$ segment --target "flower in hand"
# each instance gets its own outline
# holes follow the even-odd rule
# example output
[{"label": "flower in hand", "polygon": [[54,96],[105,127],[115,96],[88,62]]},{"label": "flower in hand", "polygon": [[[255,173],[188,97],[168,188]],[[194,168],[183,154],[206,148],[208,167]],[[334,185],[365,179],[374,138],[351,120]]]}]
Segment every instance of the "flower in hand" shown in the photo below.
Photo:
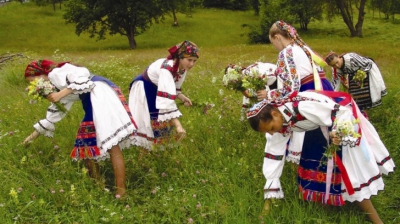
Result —
[{"label": "flower in hand", "polygon": [[40,101],[45,98],[52,102],[56,105],[58,110],[64,113],[67,111],[65,107],[59,102],[57,102],[61,99],[55,100],[58,98],[53,98],[57,96],[52,93],[56,93],[56,89],[54,85],[49,81],[42,78],[40,78],[34,80],[30,82],[30,84],[27,89],[28,91],[28,95],[33,97],[34,100],[36,100]]},{"label": "flower in hand", "polygon": [[363,87],[363,81],[367,76],[366,72],[362,70],[357,70],[356,74],[353,76],[353,80],[359,83],[361,87],[362,89]]},{"label": "flower in hand", "polygon": [[223,77],[223,82],[224,86],[228,89],[242,92],[245,97],[250,98],[251,104],[258,102],[259,98],[258,95],[258,91],[265,90],[268,78],[268,76],[264,74],[259,73],[256,69],[251,69],[244,75],[242,72],[244,68],[242,66],[234,65],[230,65],[225,69],[225,73]]},{"label": "flower in hand", "polygon": [[225,70],[225,72],[223,78],[223,85],[228,89],[242,92],[246,90],[242,85],[243,76],[242,71],[244,68],[244,67],[237,65],[229,65]]},{"label": "flower in hand", "polygon": [[333,131],[329,134],[332,141],[332,145],[331,143],[326,149],[325,154],[324,152],[324,157],[327,157],[327,159],[331,159],[335,155],[336,151],[342,149],[338,146],[343,145],[349,145],[350,147],[354,147],[360,136],[361,138],[360,134],[355,131],[355,127],[359,122],[358,118],[354,120],[335,120],[334,123],[332,130]]}]

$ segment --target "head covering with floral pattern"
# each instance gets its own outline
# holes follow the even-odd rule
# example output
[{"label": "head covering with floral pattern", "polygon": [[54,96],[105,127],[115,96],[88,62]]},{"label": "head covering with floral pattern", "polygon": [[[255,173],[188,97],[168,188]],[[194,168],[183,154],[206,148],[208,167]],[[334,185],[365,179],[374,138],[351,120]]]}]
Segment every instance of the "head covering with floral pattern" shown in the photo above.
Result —
[{"label": "head covering with floral pattern", "polygon": [[197,45],[190,41],[186,40],[172,47],[168,50],[170,54],[167,58],[167,59],[171,60],[178,59],[178,60],[175,61],[174,65],[171,69],[173,73],[177,72],[179,67],[179,59],[180,59],[191,57],[195,57],[199,58],[199,52],[197,46]]},{"label": "head covering with floral pattern", "polygon": [[190,41],[187,40],[183,41],[183,42],[172,47],[168,50],[170,54],[168,57],[168,59],[180,59],[190,57],[199,57],[199,52],[197,46],[197,45]]},{"label": "head covering with floral pattern", "polygon": [[67,63],[69,62],[67,62],[57,63],[53,61],[49,60],[37,60],[30,62],[26,67],[24,76],[27,77],[32,77],[44,75],[48,75],[54,68],[60,67]]},{"label": "head covering with floral pattern", "polygon": [[250,108],[246,114],[247,118],[248,119],[252,117],[257,116],[263,108],[269,104],[269,101],[265,99],[257,103]]}]

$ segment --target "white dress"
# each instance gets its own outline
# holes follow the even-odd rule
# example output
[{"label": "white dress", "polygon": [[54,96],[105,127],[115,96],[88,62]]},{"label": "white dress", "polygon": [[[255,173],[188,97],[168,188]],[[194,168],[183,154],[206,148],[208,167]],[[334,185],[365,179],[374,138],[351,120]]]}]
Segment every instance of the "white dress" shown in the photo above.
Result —
[{"label": "white dress", "polygon": [[[286,46],[283,50],[279,52],[276,72],[277,78],[277,90],[268,91],[267,99],[272,100],[285,98],[292,93],[306,90],[314,85],[314,78],[308,79],[313,73],[313,67],[314,65],[318,73],[323,73],[323,70],[317,63],[311,64],[310,60],[304,50],[299,46],[295,44]],[[304,142],[305,132],[294,132],[291,136],[289,145],[286,138],[283,138],[281,134],[277,133],[271,135],[267,133],[265,136],[267,140],[264,151],[263,173],[267,181],[264,187],[264,198],[284,198],[284,193],[279,178],[283,168],[285,160],[299,164]],[[329,81],[325,78],[321,80],[322,88],[328,90],[332,88],[329,83]],[[312,54],[314,53],[309,47],[305,46],[306,49]]]},{"label": "white dress", "polygon": [[[118,95],[113,88],[104,82],[100,81],[90,81],[91,75],[88,69],[83,67],[78,67],[67,63],[59,68],[54,68],[48,75],[50,82],[59,90],[66,88],[72,89],[73,92],[60,100],[67,110],[69,111],[75,101],[80,101],[79,94],[90,92],[90,96],[93,114],[93,120],[96,131],[96,138],[97,146],[100,150],[100,155],[90,158],[97,160],[102,160],[109,157],[108,150],[119,143],[121,150],[132,146],[134,140],[133,135],[136,130],[136,126],[132,121],[127,111],[121,102]],[[51,104],[47,110],[46,119],[42,119],[33,126],[40,133],[48,137],[53,137],[55,129],[55,123],[65,117],[66,113],[60,112],[54,104]]]},{"label": "white dress", "polygon": [[157,122],[164,122],[182,116],[175,102],[175,98],[181,91],[181,87],[186,75],[186,71],[178,77],[174,77],[168,69],[162,67],[168,66],[173,67],[173,60],[168,60],[163,58],[155,61],[144,72],[151,83],[154,84],[158,95],[154,98],[149,98],[149,92],[146,93],[144,81],[147,79],[134,80],[131,87],[129,97],[129,106],[133,117],[134,117],[138,127],[138,134],[136,137],[136,145],[147,149],[148,150],[152,150],[154,144],[160,141],[161,137],[155,136],[150,115],[148,101],[155,101],[155,106],[158,111]]},{"label": "white dress", "polygon": [[[357,109],[357,115],[360,121],[361,133],[361,143],[358,145],[350,144],[342,145],[342,162],[349,176],[350,182],[356,192],[350,196],[342,180],[342,196],[344,200],[352,202],[367,199],[373,195],[377,195],[378,191],[384,189],[384,184],[381,175],[393,172],[395,166],[393,161],[390,157],[388,151],[380,139],[378,134],[370,122]],[[274,150],[281,150],[286,147],[287,143],[291,138],[294,132],[301,132],[321,128],[328,138],[328,132],[327,128],[333,126],[333,131],[335,128],[331,117],[334,109],[337,104],[327,96],[308,91],[298,93],[298,97],[307,97],[315,101],[308,100],[300,101],[298,105],[298,111],[305,119],[295,123],[291,126],[289,134],[274,133]],[[271,169],[271,167],[263,167],[264,176],[268,177],[265,189],[279,189],[279,191],[267,193],[266,198],[282,198],[284,195],[280,184],[279,177],[281,176],[284,160],[274,165],[279,169]],[[335,121],[344,121],[354,119],[351,106],[340,106],[337,112]],[[291,114],[295,114],[292,102],[288,102],[283,105],[278,107],[287,122],[292,117],[283,111],[288,110]],[[356,139],[350,138],[346,138],[346,143],[354,143]],[[353,130],[358,131],[358,125],[355,125]]]}]

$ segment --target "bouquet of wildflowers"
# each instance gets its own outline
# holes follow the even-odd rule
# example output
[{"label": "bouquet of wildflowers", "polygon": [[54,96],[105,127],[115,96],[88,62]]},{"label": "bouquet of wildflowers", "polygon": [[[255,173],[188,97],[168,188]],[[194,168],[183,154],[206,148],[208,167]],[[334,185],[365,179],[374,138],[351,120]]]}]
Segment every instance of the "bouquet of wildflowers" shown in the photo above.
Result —
[{"label": "bouquet of wildflowers", "polygon": [[242,92],[246,90],[242,85],[243,76],[242,71],[244,68],[244,67],[237,65],[230,64],[225,70],[225,73],[223,77],[223,83],[226,88],[231,90],[240,91]]},{"label": "bouquet of wildflowers", "polygon": [[361,70],[357,70],[356,74],[353,76],[353,80],[354,80],[359,83],[360,83],[361,89],[363,86],[363,80],[367,77],[366,72]]},{"label": "bouquet of wildflowers", "polygon": [[[265,89],[265,86],[267,82],[268,78],[265,74],[261,74],[257,71],[253,69],[250,69],[250,72],[245,75],[242,80],[242,87],[249,90],[249,92],[254,94],[255,93],[259,90],[261,90]],[[254,97],[254,96],[255,95],[251,96]]]},{"label": "bouquet of wildflowers", "polygon": [[225,70],[225,73],[223,77],[223,83],[226,88],[232,90],[239,91],[244,92],[242,91],[248,90],[249,98],[254,98],[257,91],[264,89],[268,78],[265,74],[261,74],[257,71],[253,69],[248,70],[251,71],[243,74],[244,67],[230,64]]},{"label": "bouquet of wildflowers", "polygon": [[[29,86],[28,87],[28,95],[33,96],[33,99],[36,100],[40,101],[45,98],[50,94],[54,92],[55,92],[55,86],[50,83],[52,82],[44,80],[45,79],[41,78],[38,79],[33,80],[35,81],[31,81]],[[55,102],[54,104],[56,105],[58,110],[65,113],[67,111],[65,107],[59,102]]]},{"label": "bouquet of wildflowers", "polygon": [[[333,131],[337,132],[336,133],[336,136],[340,138],[341,140],[341,145],[349,145],[354,148],[359,137],[361,137],[359,133],[355,131],[355,130],[354,126],[358,124],[360,120],[356,119],[353,119],[355,120],[335,120],[334,122]],[[328,159],[332,159],[338,149],[339,151],[340,149],[338,145],[330,144],[326,149],[325,154],[324,152],[324,157],[327,157]]]}]

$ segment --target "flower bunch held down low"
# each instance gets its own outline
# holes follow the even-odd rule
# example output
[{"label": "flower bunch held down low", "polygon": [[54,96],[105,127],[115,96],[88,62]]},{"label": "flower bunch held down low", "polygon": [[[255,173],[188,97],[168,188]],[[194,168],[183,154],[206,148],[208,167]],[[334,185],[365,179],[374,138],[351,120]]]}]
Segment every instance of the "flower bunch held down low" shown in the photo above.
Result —
[{"label": "flower bunch held down low", "polygon": [[[355,147],[361,136],[356,130],[356,126],[357,126],[359,122],[358,118],[353,120],[335,120],[333,126],[332,131],[334,131],[337,137],[341,138],[341,143],[342,147],[347,145],[351,147]],[[330,144],[327,148],[324,154],[324,156],[330,159],[334,156],[337,150],[340,150],[340,147],[338,145]]]},{"label": "flower bunch held down low", "polygon": [[363,81],[367,76],[366,72],[362,70],[357,70],[356,74],[353,76],[353,80],[359,83],[362,89],[363,85]]},{"label": "flower bunch held down low", "polygon": [[[31,81],[29,86],[28,87],[28,95],[33,96],[33,99],[40,101],[45,98],[50,94],[56,91],[56,90],[55,86],[50,83],[52,82],[42,79],[44,78],[40,78],[32,81]],[[65,113],[67,111],[65,107],[59,102],[55,102],[57,103],[54,103],[57,107],[58,110]]]},{"label": "flower bunch held down low", "polygon": [[342,145],[348,145],[348,144],[352,147],[354,147],[357,140],[360,136],[360,134],[359,133],[355,131],[355,126],[360,123],[358,119],[350,120],[338,120],[338,119],[334,121],[334,123],[333,130],[336,131],[336,135],[342,139]]}]

